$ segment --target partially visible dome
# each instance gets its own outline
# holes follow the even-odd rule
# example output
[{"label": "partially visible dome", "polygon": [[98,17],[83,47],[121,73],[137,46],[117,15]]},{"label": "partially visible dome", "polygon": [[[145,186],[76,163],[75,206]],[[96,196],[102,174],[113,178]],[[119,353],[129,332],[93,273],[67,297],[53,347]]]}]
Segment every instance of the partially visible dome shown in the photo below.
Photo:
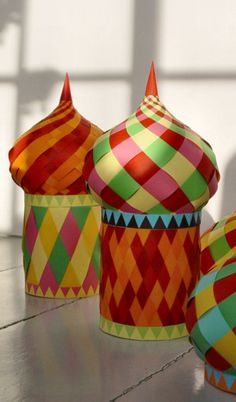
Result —
[{"label": "partially visible dome", "polygon": [[10,165],[10,171],[15,182],[27,193],[35,194],[58,195],[82,194],[87,192],[82,172],[85,158],[88,151],[92,146],[97,138],[102,134],[102,130],[81,116],[73,106],[70,89],[69,78],[66,73],[64,85],[59,104],[53,112],[34,126],[24,134],[18,138],[15,144],[9,153]]},{"label": "partially visible dome", "polygon": [[210,228],[202,235],[200,240],[201,256],[201,272],[204,274],[223,265],[226,261],[236,253],[236,212],[234,212],[224,217]]},{"label": "partially visible dome", "polygon": [[145,97],[136,111],[126,120],[107,132],[97,140],[86,159],[84,174],[93,196],[102,206],[127,212],[142,213],[183,213],[192,212],[200,209],[204,206],[217,190],[219,175],[215,156],[210,145],[197,134],[174,117],[159,100],[156,83],[154,66],[152,65],[147,85]]},{"label": "partially visible dome", "polygon": [[218,387],[228,391],[236,393],[236,316],[235,312],[236,300],[236,254],[233,257],[227,260],[223,266],[203,276],[198,283],[190,298],[187,308],[186,323],[190,338],[200,358],[206,362],[206,376],[209,382]]}]

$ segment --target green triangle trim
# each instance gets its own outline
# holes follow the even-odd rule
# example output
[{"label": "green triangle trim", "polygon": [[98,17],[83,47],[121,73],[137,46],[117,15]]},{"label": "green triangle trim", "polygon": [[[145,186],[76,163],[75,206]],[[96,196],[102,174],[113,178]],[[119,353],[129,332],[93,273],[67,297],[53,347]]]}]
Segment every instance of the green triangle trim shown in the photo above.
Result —
[{"label": "green triangle trim", "polygon": [[146,334],[149,327],[137,327],[140,334],[143,339],[144,339]]},{"label": "green triangle trim", "polygon": [[54,200],[53,197],[48,197],[44,200],[48,203],[48,206],[50,206]]},{"label": "green triangle trim", "polygon": [[130,338],[131,338],[134,331],[134,327],[127,325],[126,328],[127,333],[129,337]]},{"label": "green triangle trim", "polygon": [[125,325],[121,326],[120,336],[119,334],[119,336],[123,338],[130,339],[130,337],[128,333],[127,334],[127,329]]},{"label": "green triangle trim", "polygon": [[107,321],[106,324],[109,331],[112,329],[113,323],[111,321]]},{"label": "green triangle trim", "polygon": [[56,201],[57,199],[58,205],[62,206],[60,205],[64,204],[64,201],[66,197],[62,196],[55,197]]},{"label": "green triangle trim", "polygon": [[187,336],[188,332],[185,324],[179,324],[178,328],[179,330],[180,335],[184,334],[185,335],[186,334]]},{"label": "green triangle trim", "polygon": [[42,201],[41,197],[40,196],[36,196],[36,199],[39,204],[40,205]]},{"label": "green triangle trim", "polygon": [[175,327],[176,326],[168,326],[164,327],[168,336],[171,337],[171,333],[172,334]]},{"label": "green triangle trim", "polygon": [[133,333],[132,334],[132,338],[129,339],[142,340],[142,338],[139,332],[139,331],[138,327],[134,327]]},{"label": "green triangle trim", "polygon": [[49,207],[47,206],[56,207],[61,206],[65,207],[76,206],[99,206],[97,202],[93,199],[91,195],[87,194],[75,195],[49,195],[31,194],[25,193],[25,204],[38,206],[42,206]]},{"label": "green triangle trim", "polygon": [[121,330],[121,325],[117,323],[114,324],[115,330],[117,335],[119,335]]},{"label": "green triangle trim", "polygon": [[164,327],[160,326],[152,327],[151,326],[143,327],[134,326],[122,324],[108,320],[101,316],[100,319],[100,328],[105,332],[111,335],[114,335],[122,338],[140,340],[162,340],[177,339],[188,335],[185,324],[183,323],[181,324],[168,326]]},{"label": "green triangle trim", "polygon": [[162,327],[152,327],[152,330],[154,337],[158,339],[159,336],[162,330]]}]

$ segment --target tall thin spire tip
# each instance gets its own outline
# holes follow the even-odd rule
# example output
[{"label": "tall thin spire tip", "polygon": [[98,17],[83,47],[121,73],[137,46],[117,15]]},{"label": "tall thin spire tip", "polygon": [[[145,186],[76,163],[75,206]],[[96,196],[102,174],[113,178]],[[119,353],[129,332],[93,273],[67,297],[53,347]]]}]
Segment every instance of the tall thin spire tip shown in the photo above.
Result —
[{"label": "tall thin spire tip", "polygon": [[70,87],[70,82],[68,73],[66,71],[64,83],[60,99],[60,102],[65,101],[71,101],[72,103],[72,99]]},{"label": "tall thin spire tip", "polygon": [[156,78],[154,63],[153,61],[151,65],[151,66],[147,83],[145,94],[145,96],[153,95],[158,97],[158,92]]}]

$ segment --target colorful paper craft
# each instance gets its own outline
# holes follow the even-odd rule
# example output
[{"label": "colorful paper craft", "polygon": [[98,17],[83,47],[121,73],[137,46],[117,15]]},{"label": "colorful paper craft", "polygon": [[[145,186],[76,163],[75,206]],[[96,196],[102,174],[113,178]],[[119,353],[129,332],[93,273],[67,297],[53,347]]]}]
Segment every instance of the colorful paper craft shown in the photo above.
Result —
[{"label": "colorful paper craft", "polygon": [[144,99],[136,111],[126,120],[107,132],[95,142],[93,148],[87,155],[84,170],[84,175],[94,199],[103,207],[101,237],[101,266],[100,309],[101,315],[100,326],[105,332],[122,337],[133,339],[169,339],[186,335],[185,316],[187,300],[196,283],[199,273],[199,237],[200,211],[217,189],[219,174],[214,153],[209,144],[193,131],[174,117],[159,100],[156,83],[154,65],[152,65]]},{"label": "colorful paper craft", "polygon": [[220,267],[232,256],[236,253],[236,212],[234,212],[224,217],[216,223],[210,228],[202,235],[200,240],[201,254],[201,273],[204,274],[212,270]]},{"label": "colorful paper craft", "polygon": [[187,328],[190,334],[190,338],[198,355],[205,363],[205,378],[213,385],[225,391],[236,393],[236,316],[235,312],[236,300],[236,254],[225,262],[222,267],[215,269],[201,278],[191,296],[188,305],[186,319]]},{"label": "colorful paper craft", "polygon": [[34,296],[63,298],[88,296],[98,293],[100,244],[99,239],[100,217],[100,208],[88,193],[82,173],[85,158],[88,151],[95,141],[103,133],[100,129],[80,115],[73,106],[68,75],[66,76],[59,105],[52,113],[35,125],[18,139],[9,153],[10,169],[13,179],[25,191],[25,210],[23,236],[23,249],[26,284],[26,292]]}]

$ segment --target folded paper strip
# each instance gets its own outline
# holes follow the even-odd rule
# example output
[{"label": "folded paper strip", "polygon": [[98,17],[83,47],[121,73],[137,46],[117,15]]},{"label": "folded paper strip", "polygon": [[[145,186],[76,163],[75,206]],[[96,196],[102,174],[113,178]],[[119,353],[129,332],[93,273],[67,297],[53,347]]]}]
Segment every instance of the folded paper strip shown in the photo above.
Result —
[{"label": "folded paper strip", "polygon": [[100,219],[100,208],[88,193],[82,173],[85,158],[88,151],[102,131],[79,114],[73,106],[68,75],[66,76],[59,105],[54,111],[19,138],[9,153],[10,169],[13,179],[25,191],[25,210],[23,236],[23,248],[26,289],[27,293],[43,297],[58,297],[63,298],[88,296],[98,292],[100,247],[99,237]]},{"label": "folded paper strip", "polygon": [[215,269],[202,277],[193,292],[188,303],[186,318],[187,327],[190,334],[190,338],[198,355],[205,363],[205,378],[213,385],[225,391],[236,393],[236,316],[235,312],[236,298],[236,256],[234,255],[225,262],[222,267]]},{"label": "folded paper strip", "polygon": [[67,196],[41,196],[25,194],[25,209],[23,243],[24,266],[26,279],[26,293],[36,296],[62,298],[80,297],[91,296],[98,293],[99,287],[100,261],[100,241],[99,237],[100,219],[100,207],[93,201],[89,195]]},{"label": "folded paper strip", "polygon": [[185,308],[188,298],[198,278],[199,270],[199,233],[200,213],[171,215],[145,215],[119,212],[110,210],[103,210],[101,241],[101,263],[102,269],[100,287],[100,307],[101,315],[100,326],[105,332],[131,339],[163,339],[178,338],[187,334],[185,326]]},{"label": "folded paper strip", "polygon": [[101,244],[100,326],[105,332],[122,337],[134,339],[169,339],[186,335],[185,316],[187,300],[197,281],[199,272],[199,235],[200,211],[217,189],[219,174],[215,157],[210,145],[188,127],[176,119],[159,100],[156,83],[154,66],[152,65],[143,102],[129,118],[99,138],[87,156],[84,168],[84,175],[94,199],[103,207],[102,215]]},{"label": "folded paper strip", "polygon": [[236,253],[236,212],[233,212],[224,217],[216,223],[210,228],[202,235],[200,240],[201,256],[201,273],[204,274],[212,270],[220,267],[231,257]]},{"label": "folded paper strip", "polygon": [[53,195],[71,195],[86,194],[87,192],[82,174],[84,162],[87,153],[95,141],[102,133],[100,129],[80,115],[73,105],[70,90],[68,75],[67,74],[59,104],[54,111],[17,139],[16,143],[9,153],[10,165],[10,169],[13,179],[25,192],[30,194]]},{"label": "folded paper strip", "polygon": [[125,212],[166,214],[171,213],[186,213],[193,212],[202,208],[217,189],[219,175],[215,156],[210,145],[197,134],[174,117],[160,101],[154,87],[154,95],[150,91],[149,80],[153,81],[154,69],[151,70],[146,93],[143,101],[135,112],[126,120],[106,133],[96,141],[92,151],[87,155],[84,173],[89,185],[91,193],[94,197],[104,208],[117,209]]}]

